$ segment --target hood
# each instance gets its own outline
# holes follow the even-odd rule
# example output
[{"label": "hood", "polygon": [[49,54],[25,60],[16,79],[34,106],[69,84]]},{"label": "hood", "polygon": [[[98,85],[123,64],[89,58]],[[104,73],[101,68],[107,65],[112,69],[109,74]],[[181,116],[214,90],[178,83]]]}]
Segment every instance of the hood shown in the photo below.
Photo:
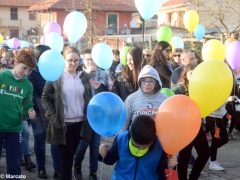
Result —
[{"label": "hood", "polygon": [[160,79],[159,75],[156,69],[149,65],[145,65],[140,72],[138,78],[138,83],[140,88],[140,85],[139,80],[144,77],[151,77],[155,79],[159,83],[160,87],[162,87],[162,83]]}]

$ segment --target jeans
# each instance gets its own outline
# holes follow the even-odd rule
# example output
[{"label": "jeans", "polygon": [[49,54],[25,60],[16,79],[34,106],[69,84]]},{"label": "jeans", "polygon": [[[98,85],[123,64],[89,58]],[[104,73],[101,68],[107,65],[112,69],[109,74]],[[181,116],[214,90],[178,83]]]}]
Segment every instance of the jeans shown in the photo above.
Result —
[{"label": "jeans", "polygon": [[22,141],[21,133],[15,132],[0,132],[0,149],[2,149],[3,143],[5,144],[6,152],[7,173],[7,174],[16,175],[21,175],[20,163],[21,151],[21,139]]},{"label": "jeans", "polygon": [[90,156],[90,161],[89,159],[90,167],[90,173],[96,173],[98,168],[98,157],[99,151],[100,139],[100,135],[97,134],[93,131],[90,143],[83,140],[80,141],[77,148],[75,155],[75,162],[74,166],[81,166],[81,164],[84,158],[86,151],[89,144],[90,150],[89,154]]},{"label": "jeans", "polygon": [[197,152],[198,156],[195,161],[190,175],[189,178],[189,180],[194,180],[198,179],[202,170],[207,162],[208,159],[210,155],[210,151],[206,137],[203,128],[201,127],[197,135],[191,143],[179,152],[178,161],[178,165],[177,169],[178,171],[178,176],[179,180],[187,180],[187,172],[188,164],[193,146],[194,146]]},{"label": "jeans", "polygon": [[21,145],[21,149],[24,156],[28,155],[30,154],[29,149],[29,122],[26,120],[24,120],[23,123],[22,139]]},{"label": "jeans", "polygon": [[[35,120],[30,121],[32,127],[34,139],[34,150],[36,158],[36,161],[38,166],[38,170],[43,170],[45,169],[45,165],[46,159],[45,160],[46,146],[45,140],[46,138],[46,125],[47,127],[46,121],[42,120],[39,115],[35,119]],[[24,156],[29,154],[29,125],[28,121],[23,121],[23,138],[22,149]],[[56,145],[51,145],[51,153],[53,161],[53,165],[54,171],[60,172],[60,156],[59,151]]]}]

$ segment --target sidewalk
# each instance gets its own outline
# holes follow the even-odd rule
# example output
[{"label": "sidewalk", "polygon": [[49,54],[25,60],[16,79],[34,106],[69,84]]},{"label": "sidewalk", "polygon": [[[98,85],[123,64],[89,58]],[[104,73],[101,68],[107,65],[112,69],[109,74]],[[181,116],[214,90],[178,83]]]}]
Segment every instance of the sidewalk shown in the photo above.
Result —
[{"label": "sidewalk", "polygon": [[[200,180],[239,180],[240,178],[240,133],[236,131],[235,132],[235,136],[238,138],[235,140],[230,140],[226,145],[219,149],[218,153],[218,157],[217,159],[221,165],[225,168],[225,171],[220,172],[212,171],[208,169],[208,163],[205,167],[200,178]],[[103,164],[99,161],[99,170],[98,172],[99,178],[101,173],[101,179],[104,180],[109,180],[111,177],[111,173],[114,167]],[[46,169],[48,176],[48,180],[53,180],[52,175],[53,177],[52,159],[50,153],[50,146],[51,145],[47,144],[46,165]],[[87,152],[83,163],[82,170],[84,176],[84,180],[88,180],[89,168],[89,153]],[[31,172],[26,171],[24,167],[22,167],[22,175],[26,175],[26,179],[31,180],[40,180],[37,176],[37,170],[35,170]],[[5,157],[2,157],[0,163],[0,174],[4,173],[5,171]],[[31,138],[30,142],[30,146],[33,146],[33,139]],[[36,156],[32,155],[32,158],[35,162],[35,157]],[[193,154],[195,154],[196,153],[194,149]]]}]

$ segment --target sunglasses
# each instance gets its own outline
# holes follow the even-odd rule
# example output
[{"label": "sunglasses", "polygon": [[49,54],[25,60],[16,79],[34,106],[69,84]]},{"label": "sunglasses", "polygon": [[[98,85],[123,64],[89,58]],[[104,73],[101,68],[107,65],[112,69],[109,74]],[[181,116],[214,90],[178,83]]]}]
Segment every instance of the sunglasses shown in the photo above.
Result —
[{"label": "sunglasses", "polygon": [[178,55],[174,55],[174,57],[180,57],[181,55],[179,53]]}]

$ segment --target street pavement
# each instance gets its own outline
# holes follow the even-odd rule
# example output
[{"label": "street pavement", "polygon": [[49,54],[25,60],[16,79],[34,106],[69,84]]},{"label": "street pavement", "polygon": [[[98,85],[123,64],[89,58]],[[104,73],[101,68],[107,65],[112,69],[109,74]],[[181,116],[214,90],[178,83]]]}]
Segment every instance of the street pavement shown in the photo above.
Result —
[{"label": "street pavement", "polygon": [[[205,167],[201,175],[200,180],[240,180],[240,134],[238,131],[234,131],[234,135],[238,138],[235,140],[231,140],[225,145],[218,150],[218,154],[217,159],[220,164],[225,168],[225,171],[218,172],[216,171],[212,171],[208,169],[208,163]],[[113,166],[109,166],[101,163],[100,161],[99,164],[98,176],[100,180],[108,180],[110,179],[113,168]],[[48,176],[48,180],[53,180],[53,176],[52,159],[50,153],[50,146],[51,145],[47,144],[46,165],[46,169]],[[82,173],[83,171],[84,180],[88,180],[89,170],[89,152],[87,152],[82,166]],[[26,171],[24,167],[22,167],[22,174],[26,176],[26,179],[33,180],[38,180],[37,174],[37,170],[34,170],[30,172]],[[5,158],[2,157],[0,163],[0,174],[4,174],[5,172]],[[33,149],[33,140],[34,139],[30,138],[30,145]],[[32,155],[32,158],[35,162],[35,157],[36,156]],[[196,154],[195,149],[192,154]]]}]

